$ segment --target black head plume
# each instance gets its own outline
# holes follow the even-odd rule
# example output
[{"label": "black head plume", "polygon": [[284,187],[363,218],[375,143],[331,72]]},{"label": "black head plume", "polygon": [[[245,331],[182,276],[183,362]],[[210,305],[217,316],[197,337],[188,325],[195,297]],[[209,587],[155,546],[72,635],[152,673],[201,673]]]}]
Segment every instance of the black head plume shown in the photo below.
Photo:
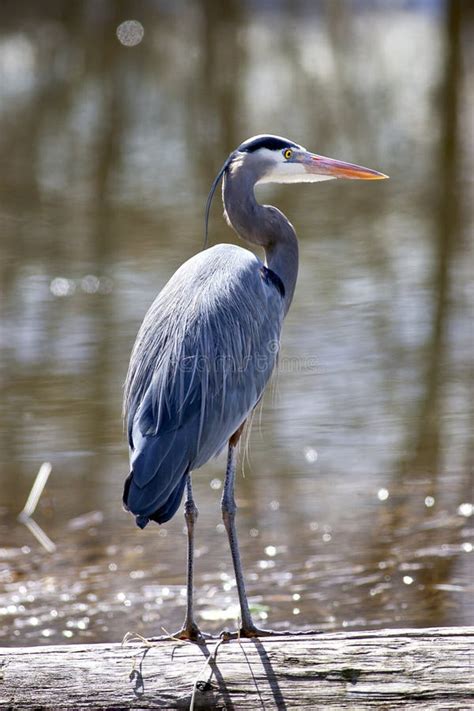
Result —
[{"label": "black head plume", "polygon": [[276,151],[289,147],[296,148],[300,148],[299,145],[285,138],[279,136],[268,134],[261,134],[248,139],[241,144],[237,149],[239,152],[250,153],[254,152],[262,148],[265,148],[269,150]]},{"label": "black head plume", "polygon": [[222,177],[226,171],[232,160],[234,156],[234,151],[228,157],[220,170],[215,178],[213,182],[207,199],[205,213],[205,237],[203,247],[203,249],[206,249],[208,240],[208,229],[209,215],[213,197],[216,189]]}]

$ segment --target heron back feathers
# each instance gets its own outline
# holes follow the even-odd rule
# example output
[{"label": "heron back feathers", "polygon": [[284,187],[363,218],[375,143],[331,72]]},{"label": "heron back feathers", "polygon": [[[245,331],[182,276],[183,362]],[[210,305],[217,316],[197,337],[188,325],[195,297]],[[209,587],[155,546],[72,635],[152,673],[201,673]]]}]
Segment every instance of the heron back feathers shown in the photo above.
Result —
[{"label": "heron back feathers", "polygon": [[137,523],[145,525],[149,518],[163,522],[174,514],[180,503],[187,473],[201,466],[222,449],[230,437],[251,412],[261,396],[275,365],[283,316],[282,296],[277,283],[269,277],[263,264],[252,252],[232,245],[219,245],[194,256],[179,268],[157,297],[145,317],[134,346],[125,386],[124,406],[131,456],[131,473],[124,494],[124,503],[137,517]]}]

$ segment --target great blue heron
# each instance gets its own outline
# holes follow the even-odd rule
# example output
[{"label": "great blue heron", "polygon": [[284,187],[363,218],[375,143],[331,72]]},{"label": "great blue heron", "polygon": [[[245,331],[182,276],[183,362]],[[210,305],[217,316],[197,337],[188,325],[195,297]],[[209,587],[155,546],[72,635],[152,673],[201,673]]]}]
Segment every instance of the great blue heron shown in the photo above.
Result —
[{"label": "great blue heron", "polygon": [[246,249],[228,244],[221,244],[198,253],[181,266],[158,295],[145,317],[134,345],[125,386],[124,406],[130,450],[131,471],[125,483],[123,499],[125,508],[135,515],[138,526],[144,528],[150,520],[163,524],[176,513],[186,488],[185,517],[188,535],[187,584],[187,607],[185,621],[179,637],[194,640],[202,638],[193,614],[193,562],[194,526],[198,513],[192,494],[191,473],[228,446],[227,465],[221,507],[231,551],[241,611],[241,636],[268,634],[254,625],[247,600],[235,525],[234,483],[236,466],[236,448],[244,425],[259,401],[276,364],[282,324],[292,301],[298,271],[298,244],[294,228],[278,208],[259,204],[253,193],[257,184],[313,182],[335,178],[381,179],[388,176],[363,167],[313,154],[292,141],[274,135],[259,135],[245,141],[228,157],[213,183],[206,206],[206,236],[210,205],[219,180],[223,178],[223,200],[226,220],[243,241],[264,248],[265,262]]}]

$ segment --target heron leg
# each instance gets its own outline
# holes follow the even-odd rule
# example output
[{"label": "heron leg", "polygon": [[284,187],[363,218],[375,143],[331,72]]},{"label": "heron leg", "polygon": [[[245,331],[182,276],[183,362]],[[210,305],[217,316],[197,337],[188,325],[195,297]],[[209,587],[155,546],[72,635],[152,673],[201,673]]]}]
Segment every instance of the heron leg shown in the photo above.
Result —
[{"label": "heron leg", "polygon": [[184,511],[184,515],[187,528],[188,543],[187,548],[187,603],[185,619],[182,630],[173,636],[182,639],[187,639],[195,641],[199,641],[203,639],[203,635],[194,620],[193,597],[194,552],[194,529],[195,523],[198,517],[198,511],[193,498],[192,490],[191,473],[187,474],[186,493],[186,498]]},{"label": "heron leg", "polygon": [[237,533],[235,523],[235,516],[237,508],[234,497],[234,488],[236,465],[236,448],[231,439],[229,444],[226,473],[223,494],[221,502],[223,522],[227,532],[233,563],[240,605],[241,615],[241,629],[240,634],[243,636],[258,636],[259,632],[265,633],[257,629],[253,622],[248,603],[238,543]]}]

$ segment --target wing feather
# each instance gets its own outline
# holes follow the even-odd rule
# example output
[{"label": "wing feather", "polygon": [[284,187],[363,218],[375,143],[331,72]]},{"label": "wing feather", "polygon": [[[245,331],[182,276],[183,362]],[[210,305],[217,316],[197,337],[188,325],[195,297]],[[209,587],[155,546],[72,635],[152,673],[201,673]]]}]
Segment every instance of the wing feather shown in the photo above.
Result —
[{"label": "wing feather", "polygon": [[264,265],[252,252],[232,245],[219,245],[194,256],[179,269],[160,293],[144,319],[133,350],[125,387],[124,407],[131,453],[131,479],[127,488],[126,505],[138,517],[152,517],[157,520],[170,513],[169,501],[173,501],[173,514],[179,504],[184,486],[183,479],[190,470],[198,468],[222,450],[231,436],[252,411],[261,396],[275,366],[283,316],[282,297],[275,285],[262,277]]}]

